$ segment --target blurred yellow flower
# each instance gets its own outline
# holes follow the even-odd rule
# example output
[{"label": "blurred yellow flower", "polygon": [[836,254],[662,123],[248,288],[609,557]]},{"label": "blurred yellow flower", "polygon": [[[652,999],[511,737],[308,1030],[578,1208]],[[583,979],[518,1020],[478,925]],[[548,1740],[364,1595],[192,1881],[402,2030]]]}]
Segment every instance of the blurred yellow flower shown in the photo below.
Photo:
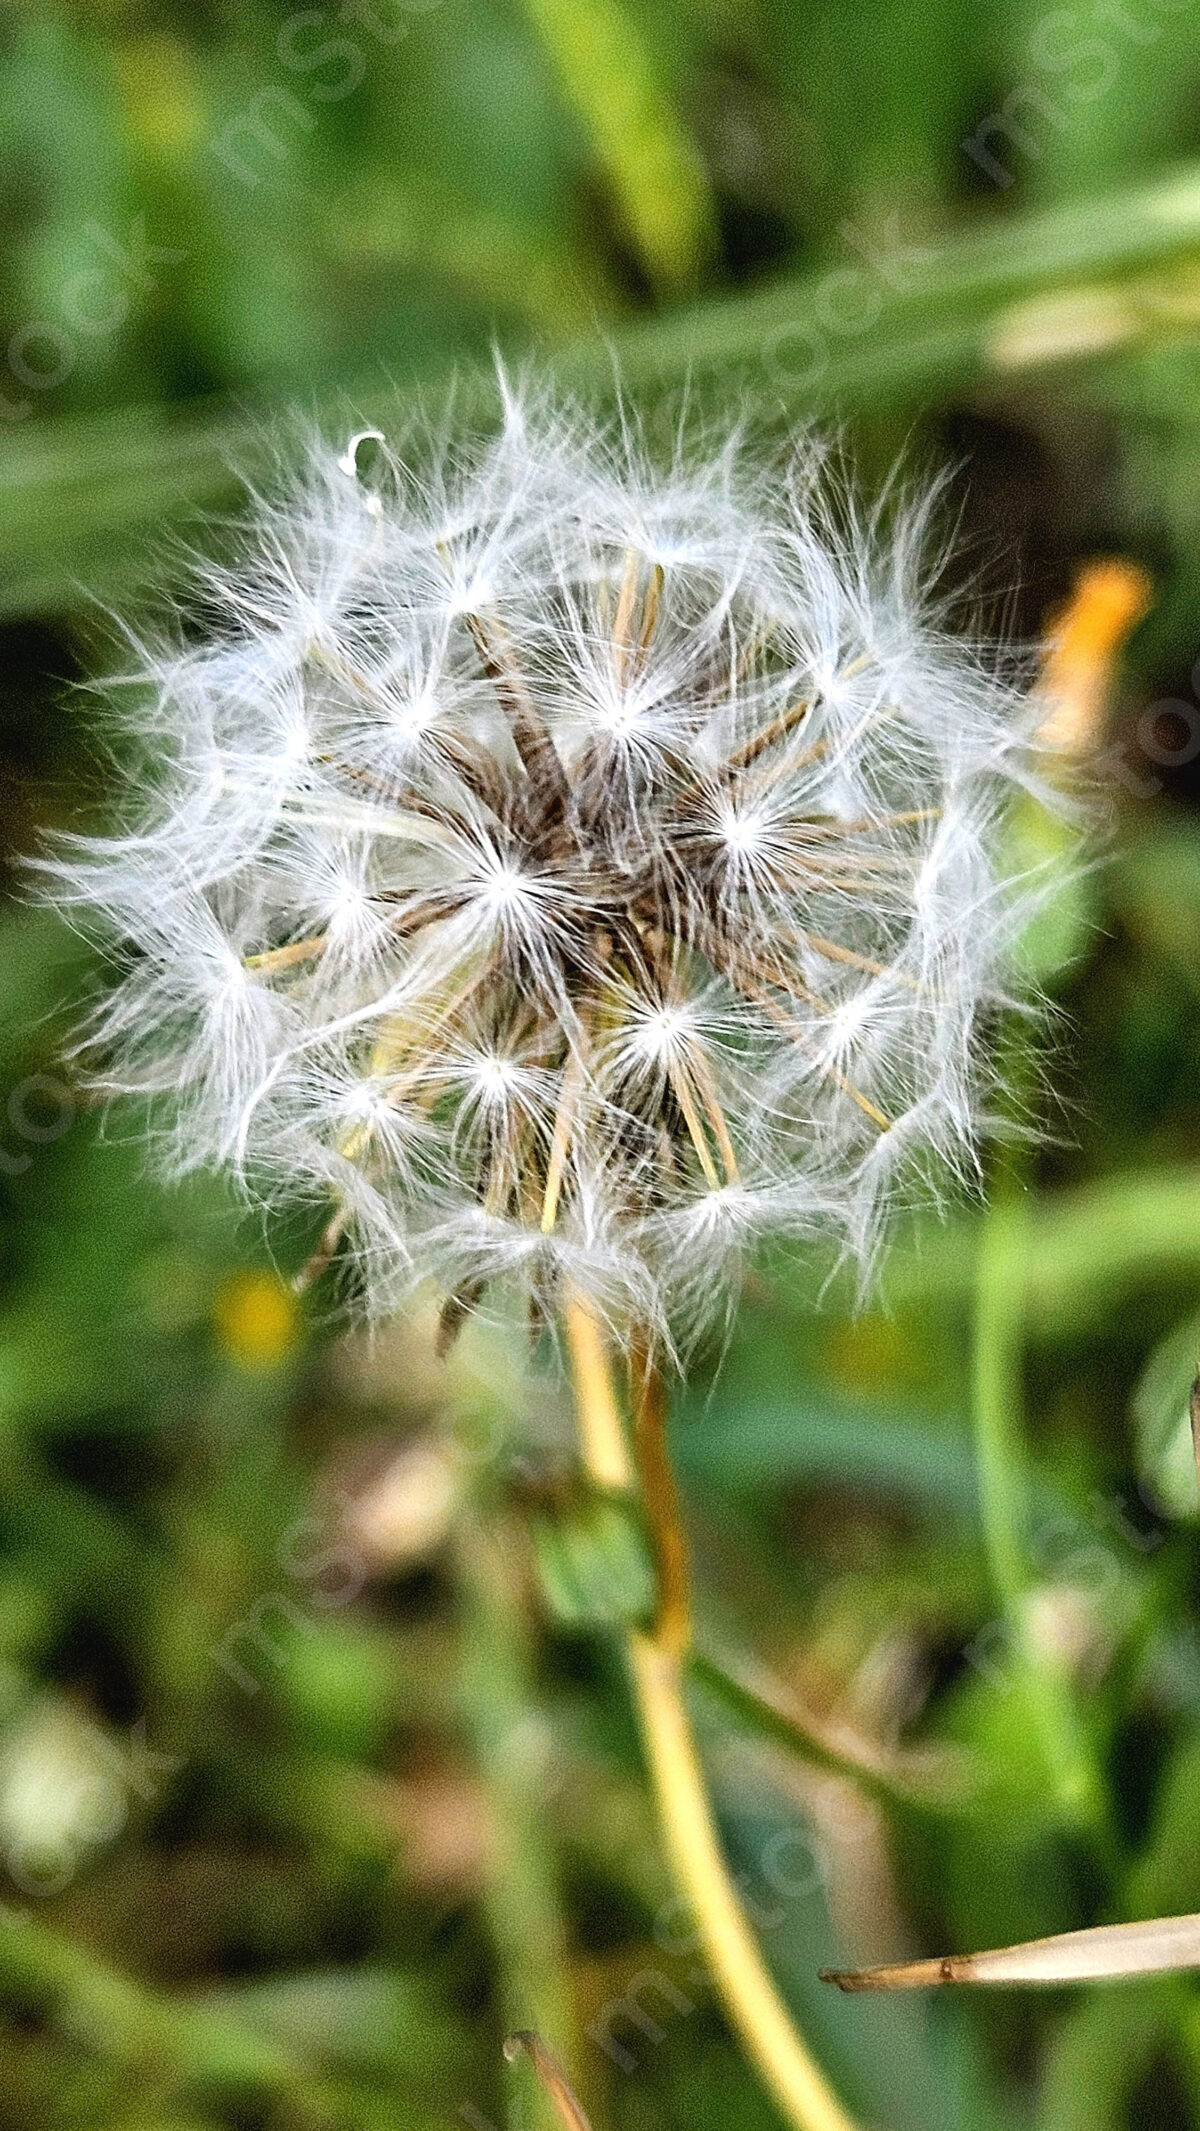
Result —
[{"label": "blurred yellow flower", "polygon": [[1080,570],[1072,596],[1050,622],[1050,642],[1039,684],[1039,693],[1048,703],[1048,715],[1037,736],[1043,745],[1076,760],[1099,741],[1117,656],[1153,602],[1153,587],[1146,570],[1128,559],[1117,557],[1095,560]]},{"label": "blurred yellow flower", "polygon": [[252,1368],[271,1367],[284,1359],[296,1344],[299,1330],[299,1312],[293,1296],[275,1275],[264,1272],[245,1272],[234,1275],[223,1284],[217,1296],[214,1315],[218,1341],[222,1351],[242,1367]]}]

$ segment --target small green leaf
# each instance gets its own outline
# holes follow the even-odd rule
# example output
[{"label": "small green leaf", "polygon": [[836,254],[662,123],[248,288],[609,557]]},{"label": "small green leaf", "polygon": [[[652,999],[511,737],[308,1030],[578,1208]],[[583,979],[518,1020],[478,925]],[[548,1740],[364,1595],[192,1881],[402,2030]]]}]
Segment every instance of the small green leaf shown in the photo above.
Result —
[{"label": "small green leaf", "polygon": [[647,1540],[635,1506],[621,1497],[596,1495],[556,1518],[543,1515],[534,1520],[533,1535],[542,1588],[550,1609],[559,1620],[570,1626],[612,1627],[644,1624],[652,1615],[655,1599],[655,1575]]},{"label": "small green leaf", "polygon": [[1200,1369],[1200,1313],[1192,1312],[1155,1347],[1134,1390],[1132,1406],[1138,1467],[1143,1486],[1164,1514],[1189,1522],[1200,1521],[1196,1464],[1189,1413],[1189,1393]]}]

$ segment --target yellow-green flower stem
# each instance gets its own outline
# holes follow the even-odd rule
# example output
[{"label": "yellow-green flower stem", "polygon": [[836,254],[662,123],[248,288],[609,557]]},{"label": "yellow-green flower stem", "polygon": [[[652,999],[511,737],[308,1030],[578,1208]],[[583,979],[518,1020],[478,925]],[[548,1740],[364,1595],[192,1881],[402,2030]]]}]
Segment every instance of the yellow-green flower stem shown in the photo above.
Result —
[{"label": "yellow-green flower stem", "polygon": [[[690,1905],[715,1986],[731,2024],[772,2096],[796,2131],[855,2131],[852,2122],[809,2052],[781,1998],[742,1911],[723,1856],[685,1705],[686,1602],[683,1543],[675,1512],[673,1483],[661,1434],[665,1411],[664,1388],[649,1356],[635,1353],[631,1370],[641,1482],[663,1584],[655,1629],[628,1633],[627,1656],[647,1762],[665,1846],[677,1884]],[[602,1331],[583,1304],[574,1300],[567,1307],[567,1336],[583,1460],[590,1477],[600,1486],[630,1488],[635,1480]]]}]

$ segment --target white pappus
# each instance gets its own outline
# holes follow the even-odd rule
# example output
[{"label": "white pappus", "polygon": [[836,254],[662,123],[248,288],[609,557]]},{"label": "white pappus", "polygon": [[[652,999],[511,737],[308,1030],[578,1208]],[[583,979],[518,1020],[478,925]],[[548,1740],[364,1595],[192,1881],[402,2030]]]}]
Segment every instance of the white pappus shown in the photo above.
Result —
[{"label": "white pappus", "polygon": [[140,723],[144,763],[119,834],[63,839],[46,867],[56,900],[98,919],[123,963],[84,1040],[105,1087],[161,1095],[171,1165],[228,1164],[258,1196],[326,1195],[333,1211],[323,1256],[343,1256],[369,1309],[387,1312],[421,1281],[438,1284],[448,1331],[497,1278],[516,1276],[545,1314],[575,1292],[613,1323],[676,1351],[726,1300],[737,1263],[763,1239],[831,1234],[865,1259],[885,1213],[915,1178],[970,1174],[989,1085],[980,1022],[997,1004],[1023,897],[998,871],[999,830],[1015,784],[1028,782],[1028,721],[1019,689],[978,646],[949,631],[925,565],[927,505],[902,504],[887,527],[856,510],[811,443],[767,468],[740,442],[656,463],[626,412],[606,424],[547,394],[502,387],[503,416],[489,433],[422,437],[381,456],[369,481],[349,453],[313,443],[300,478],[257,503],[232,561],[205,571],[206,637],[140,644],[124,717]]}]

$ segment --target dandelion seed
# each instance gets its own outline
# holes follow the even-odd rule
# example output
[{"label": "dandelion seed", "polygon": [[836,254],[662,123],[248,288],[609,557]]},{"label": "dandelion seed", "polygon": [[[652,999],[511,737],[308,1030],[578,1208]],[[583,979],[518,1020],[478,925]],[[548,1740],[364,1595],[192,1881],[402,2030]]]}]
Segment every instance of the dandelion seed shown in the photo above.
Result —
[{"label": "dandelion seed", "polygon": [[551,1315],[569,1289],[605,1317],[675,1349],[718,1308],[739,1261],[767,1237],[827,1235],[865,1259],[908,1174],[969,1175],[989,1085],[983,1023],[998,1001],[1022,899],[995,876],[996,832],[1010,787],[1028,781],[1028,713],[1019,691],[975,646],[954,637],[919,565],[922,505],[888,538],[862,522],[807,443],[788,469],[757,469],[744,445],[656,467],[626,413],[610,431],[571,407],[506,388],[497,432],[389,448],[376,430],[312,453],[293,489],[259,502],[236,560],[207,574],[213,632],[198,646],[138,649],[140,724],[150,764],[122,834],[66,840],[45,867],[53,893],[119,940],[126,973],[99,1009],[85,1045],[109,1088],[159,1093],[171,1114],[164,1141],[174,1169],[223,1162],[265,1199],[333,1193],[324,1256],[343,1252],[370,1310],[389,1310],[416,1281],[438,1282],[459,1317],[506,1274]]}]

